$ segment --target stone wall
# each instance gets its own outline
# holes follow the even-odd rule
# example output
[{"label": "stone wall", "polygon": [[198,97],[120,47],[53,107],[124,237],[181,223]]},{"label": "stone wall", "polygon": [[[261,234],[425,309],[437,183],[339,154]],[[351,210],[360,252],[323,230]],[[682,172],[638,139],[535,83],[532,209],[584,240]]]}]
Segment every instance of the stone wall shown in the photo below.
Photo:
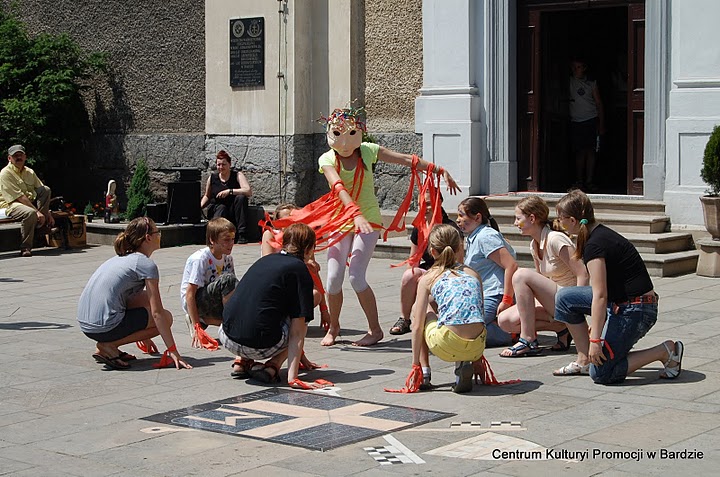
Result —
[{"label": "stone wall", "polygon": [[[114,0],[0,0],[3,9],[15,2],[19,18],[27,24],[30,33],[67,33],[86,50],[105,52],[108,58],[109,72],[88,85],[84,98],[93,134],[83,151],[71,151],[78,165],[78,170],[69,170],[65,177],[52,178],[54,190],[74,200],[98,200],[98,191],[103,191],[109,177],[118,180],[120,199],[124,201],[125,187],[130,177],[130,170],[139,157],[148,158],[151,168],[161,168],[152,177],[159,179],[165,176],[162,169],[169,165],[187,165],[203,159],[205,102],[205,45],[204,0],[178,0],[145,2]],[[155,186],[159,191],[165,187],[156,180]]]},{"label": "stone wall", "polygon": [[[83,151],[76,151],[77,167],[52,180],[54,191],[76,201],[100,200],[109,179],[116,179],[121,203],[126,203],[125,193],[137,160],[145,157],[151,170],[153,192],[158,200],[166,199],[166,183],[175,179],[171,167],[196,167],[203,171],[203,182],[214,168],[214,155],[220,149],[226,149],[234,159],[234,164],[246,173],[254,189],[253,204],[271,205],[286,201],[304,205],[328,190],[324,177],[317,172],[317,159],[327,148],[324,135],[296,135],[281,139],[276,136],[208,136],[205,132],[205,0],[177,0],[157,2],[129,2],[117,0],[18,0],[18,14],[32,32],[67,33],[85,49],[108,53],[109,74],[89,84],[84,99],[94,134],[87,142]],[[422,140],[414,131],[414,99],[422,83],[422,26],[421,3],[415,0],[359,0],[354,11],[361,16],[361,58],[365,63],[358,68],[357,84],[367,108],[370,131],[380,144],[401,152],[422,154]],[[394,208],[400,203],[408,184],[407,169],[380,163],[374,175],[382,208]],[[285,157],[285,174],[281,165],[281,157]],[[11,0],[0,0],[5,8]]]}]

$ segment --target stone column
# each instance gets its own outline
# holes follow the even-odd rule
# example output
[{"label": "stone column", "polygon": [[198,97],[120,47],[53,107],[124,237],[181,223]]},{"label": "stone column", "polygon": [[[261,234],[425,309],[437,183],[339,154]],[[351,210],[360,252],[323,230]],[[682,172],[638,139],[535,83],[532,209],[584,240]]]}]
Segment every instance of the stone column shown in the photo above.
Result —
[{"label": "stone column", "polygon": [[464,192],[458,197],[445,196],[445,208],[452,211],[462,198],[470,194],[479,194],[487,190],[487,156],[483,142],[482,107],[479,84],[482,80],[483,37],[480,31],[483,3],[470,0],[423,0],[423,84],[416,102],[416,132],[423,134],[423,158],[450,170]]}]

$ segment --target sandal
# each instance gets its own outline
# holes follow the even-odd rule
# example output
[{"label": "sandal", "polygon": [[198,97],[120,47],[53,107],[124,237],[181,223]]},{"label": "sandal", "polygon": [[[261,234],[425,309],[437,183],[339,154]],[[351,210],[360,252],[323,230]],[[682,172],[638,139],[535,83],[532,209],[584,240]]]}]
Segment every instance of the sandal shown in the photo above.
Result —
[{"label": "sandal", "polygon": [[589,368],[590,364],[582,366],[575,362],[571,362],[571,363],[556,370],[552,372],[554,376],[568,376],[585,375],[589,375]]},{"label": "sandal", "polygon": [[[233,370],[230,374],[231,377],[237,379],[245,379],[250,377],[250,370],[255,363],[254,360],[242,358],[236,358],[231,366]],[[235,368],[237,365],[239,368],[237,371]]]},{"label": "sandal", "polygon": [[[569,333],[569,330],[566,328],[561,331],[556,333],[557,337],[557,343],[553,345],[550,349],[551,351],[562,352],[569,350],[572,341],[572,337]],[[564,339],[567,335],[567,340],[565,341]]]},{"label": "sandal", "polygon": [[[273,364],[269,362],[265,363],[255,363],[250,369],[249,374],[251,378],[264,383],[268,384],[276,382],[280,382],[279,368]],[[274,374],[269,373],[268,369],[274,370]]]},{"label": "sandal", "polygon": [[[537,339],[536,339],[531,342],[521,337],[516,344],[508,348],[499,354],[502,357],[511,357],[509,358],[532,356],[536,356],[542,353],[542,349],[540,349]],[[509,350],[510,354],[502,354]]]},{"label": "sandal", "polygon": [[[664,365],[664,371],[658,376],[662,379],[674,379],[678,377],[682,370],[681,364],[684,351],[684,344],[680,341],[676,341],[674,345],[674,349],[671,351],[670,347],[664,341],[663,344],[668,354],[668,358]],[[675,362],[675,366],[670,366],[670,362]]]},{"label": "sandal", "polygon": [[402,317],[399,317],[395,324],[390,328],[389,333],[392,335],[402,335],[407,333],[411,331],[410,324],[410,319],[407,320]]},{"label": "sandal", "polygon": [[91,355],[98,363],[103,364],[112,369],[117,370],[126,370],[130,368],[129,364],[124,362],[120,359],[120,355],[110,358],[98,353]]}]

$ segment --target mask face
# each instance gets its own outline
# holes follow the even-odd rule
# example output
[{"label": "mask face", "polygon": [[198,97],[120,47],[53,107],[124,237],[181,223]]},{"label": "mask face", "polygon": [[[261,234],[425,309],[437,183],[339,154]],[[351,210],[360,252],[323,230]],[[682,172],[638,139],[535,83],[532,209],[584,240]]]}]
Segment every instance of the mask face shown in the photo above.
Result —
[{"label": "mask face", "polygon": [[335,110],[328,120],[327,125],[327,137],[328,145],[342,157],[347,157],[351,156],[355,149],[359,148],[362,141],[362,134],[365,129],[364,123],[358,120],[356,116],[351,114],[346,110]]}]

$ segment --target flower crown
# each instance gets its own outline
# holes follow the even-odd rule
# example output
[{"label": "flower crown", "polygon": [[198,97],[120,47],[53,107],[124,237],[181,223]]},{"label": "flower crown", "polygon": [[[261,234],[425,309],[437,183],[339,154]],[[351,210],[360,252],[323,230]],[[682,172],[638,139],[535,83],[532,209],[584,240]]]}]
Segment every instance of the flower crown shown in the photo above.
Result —
[{"label": "flower crown", "polygon": [[322,116],[316,121],[319,123],[325,125],[327,130],[332,129],[339,131],[341,134],[351,129],[358,129],[364,132],[367,131],[365,120],[365,107],[360,107],[358,108],[350,107],[345,109],[336,108],[328,117]]}]

